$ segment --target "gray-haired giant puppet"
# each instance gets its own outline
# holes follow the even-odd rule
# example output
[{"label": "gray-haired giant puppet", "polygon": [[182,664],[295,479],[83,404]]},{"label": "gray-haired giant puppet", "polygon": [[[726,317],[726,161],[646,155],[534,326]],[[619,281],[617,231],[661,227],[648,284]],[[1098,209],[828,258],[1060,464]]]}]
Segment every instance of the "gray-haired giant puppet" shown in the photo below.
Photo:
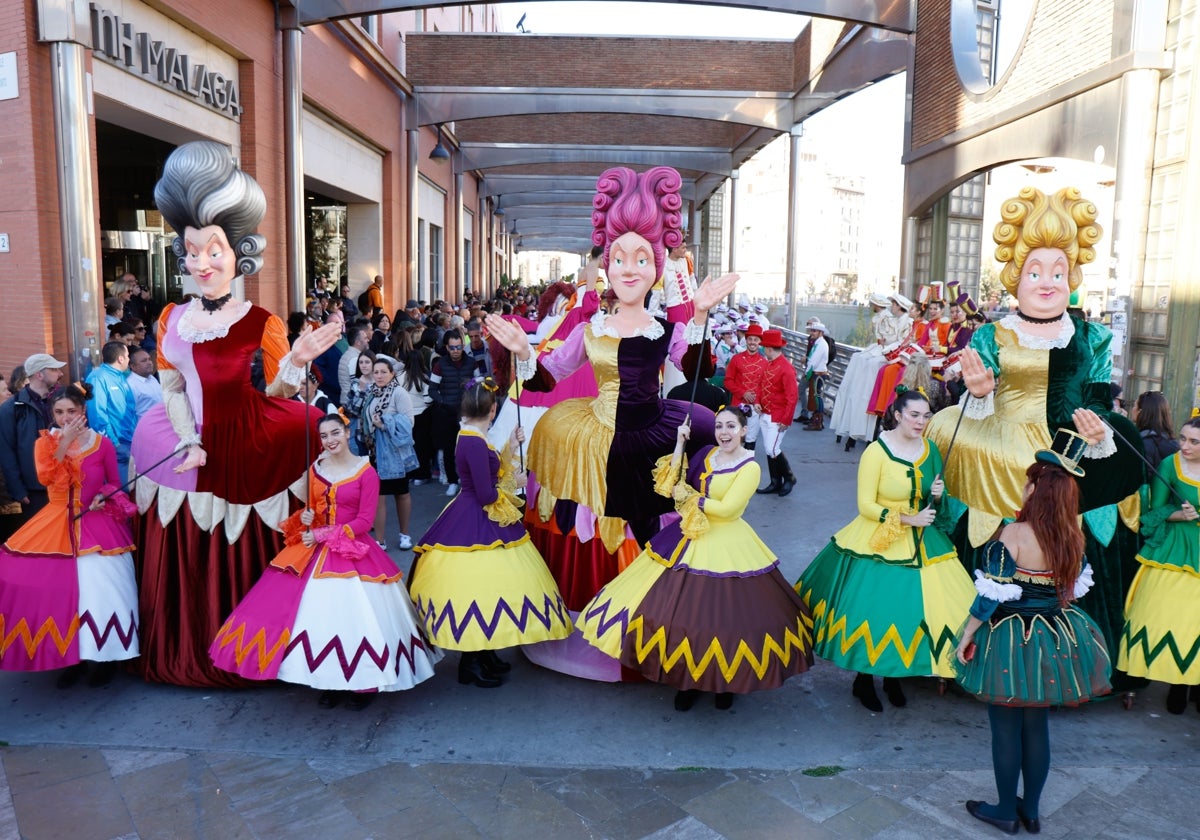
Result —
[{"label": "gray-haired giant puppet", "polygon": [[[277,526],[300,503],[288,489],[294,484],[301,493],[307,465],[306,426],[313,428],[319,416],[308,406],[285,398],[295,393],[309,363],[338,339],[336,324],[305,333],[289,351],[284,325],[277,316],[231,293],[236,277],[260,271],[266,239],[254,232],[267,210],[264,193],[253,178],[240,170],[226,146],[206,141],[183,144],[170,155],[154,194],[159,209],[178,237],[173,246],[182,270],[193,277],[202,297],[165,307],[158,322],[158,365],[165,401],[142,417],[131,446],[135,464],[155,464],[174,450],[180,455],[140,477],[136,488],[141,517],[139,544],[142,669],[147,680],[194,686],[240,684],[229,674],[212,667],[206,651],[221,623],[284,544]],[[268,387],[265,395],[251,386],[250,361],[260,348]]]}]

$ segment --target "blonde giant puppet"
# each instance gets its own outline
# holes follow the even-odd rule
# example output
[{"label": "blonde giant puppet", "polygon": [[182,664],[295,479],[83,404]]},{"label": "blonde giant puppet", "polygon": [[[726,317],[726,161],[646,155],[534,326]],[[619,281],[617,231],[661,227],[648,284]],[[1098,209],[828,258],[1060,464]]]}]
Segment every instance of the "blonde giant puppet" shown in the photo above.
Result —
[{"label": "blonde giant puppet", "polygon": [[1111,412],[1112,333],[1105,327],[1072,317],[1066,312],[1070,295],[1082,282],[1081,266],[1094,261],[1102,230],[1096,223],[1097,208],[1072,187],[1048,195],[1028,186],[1002,206],[1001,221],[994,230],[997,260],[1005,264],[999,278],[1018,301],[1020,309],[978,329],[962,356],[963,381],[968,391],[960,405],[938,413],[927,431],[945,453],[962,410],[965,414],[946,464],[945,480],[949,494],[967,504],[967,528],[958,527],[960,556],[967,559],[1022,507],[1025,472],[1038,449],[1049,448],[1055,429],[1072,428],[1091,442],[1080,465],[1086,474],[1079,481],[1087,554],[1096,572],[1096,585],[1083,605],[1102,627],[1110,649],[1115,651],[1122,624],[1123,593],[1134,570],[1136,538],[1128,526],[1136,520],[1136,498],[1130,499],[1144,479],[1141,463],[1129,445],[1115,438],[1106,421],[1135,445],[1141,440],[1129,420]]}]

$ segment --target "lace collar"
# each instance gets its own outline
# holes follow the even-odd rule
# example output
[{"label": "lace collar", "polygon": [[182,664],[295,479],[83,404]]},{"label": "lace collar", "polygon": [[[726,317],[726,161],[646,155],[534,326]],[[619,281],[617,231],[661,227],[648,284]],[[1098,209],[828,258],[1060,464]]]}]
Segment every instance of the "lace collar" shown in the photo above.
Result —
[{"label": "lace collar", "polygon": [[180,338],[189,343],[195,344],[226,337],[231,327],[243,318],[250,310],[252,303],[247,300],[235,304],[236,316],[232,321],[205,329],[198,327],[193,320],[202,310],[198,299],[193,299],[187,306],[177,325],[177,331]]},{"label": "lace collar", "polygon": [[1047,338],[1028,334],[1024,330],[1024,322],[1015,312],[1011,312],[998,321],[998,325],[1010,330],[1015,333],[1021,346],[1030,349],[1044,350],[1065,348],[1074,336],[1074,325],[1068,314],[1064,312],[1061,318],[1059,332],[1057,336]]},{"label": "lace collar", "polygon": [[[590,322],[594,336],[608,336],[620,339],[623,338],[615,328],[609,328],[607,321],[608,316],[603,311],[598,311],[592,318]],[[665,333],[661,322],[656,318],[652,318],[650,324],[637,330],[627,338],[638,337],[644,337],[651,340],[659,339]]]}]

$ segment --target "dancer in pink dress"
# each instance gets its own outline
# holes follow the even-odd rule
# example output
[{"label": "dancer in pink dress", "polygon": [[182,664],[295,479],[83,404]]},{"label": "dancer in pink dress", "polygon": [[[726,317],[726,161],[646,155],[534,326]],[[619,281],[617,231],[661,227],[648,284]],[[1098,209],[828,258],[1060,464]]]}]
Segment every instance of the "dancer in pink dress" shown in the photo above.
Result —
[{"label": "dancer in pink dress", "polygon": [[348,708],[361,709],[370,701],[373,691],[404,691],[431,676],[441,655],[425,638],[395,562],[378,545],[370,534],[378,502],[380,479],[368,460],[349,451],[346,421],[339,415],[327,415],[318,424],[323,453],[309,472],[309,508],[297,512],[282,523],[287,545],[221,627],[208,651],[215,666],[252,680],[278,679],[322,689],[321,705],[329,707],[346,698]]},{"label": "dancer in pink dress", "polygon": [[0,670],[34,671],[67,668],[59,678],[59,687],[69,687],[84,673],[86,660],[100,663],[89,681],[94,685],[107,684],[115,669],[115,662],[139,656],[137,595],[132,556],[133,543],[128,521],[135,508],[126,495],[116,489],[119,482],[115,447],[106,437],[88,428],[85,407],[91,386],[72,385],[52,404],[55,428],[42,432],[33,449],[38,477],[47,489],[50,502],[0,548]]}]

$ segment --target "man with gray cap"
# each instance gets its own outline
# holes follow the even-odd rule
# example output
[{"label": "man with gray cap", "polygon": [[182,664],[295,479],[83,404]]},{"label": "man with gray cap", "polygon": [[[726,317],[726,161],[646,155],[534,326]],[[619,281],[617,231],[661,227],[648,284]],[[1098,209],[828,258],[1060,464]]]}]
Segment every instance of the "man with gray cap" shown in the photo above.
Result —
[{"label": "man with gray cap", "polygon": [[37,476],[33,450],[40,431],[49,428],[52,422],[52,405],[66,364],[45,353],[35,353],[28,358],[24,365],[28,378],[26,386],[0,406],[0,468],[11,497],[22,504],[22,523],[47,504],[47,492]]}]

